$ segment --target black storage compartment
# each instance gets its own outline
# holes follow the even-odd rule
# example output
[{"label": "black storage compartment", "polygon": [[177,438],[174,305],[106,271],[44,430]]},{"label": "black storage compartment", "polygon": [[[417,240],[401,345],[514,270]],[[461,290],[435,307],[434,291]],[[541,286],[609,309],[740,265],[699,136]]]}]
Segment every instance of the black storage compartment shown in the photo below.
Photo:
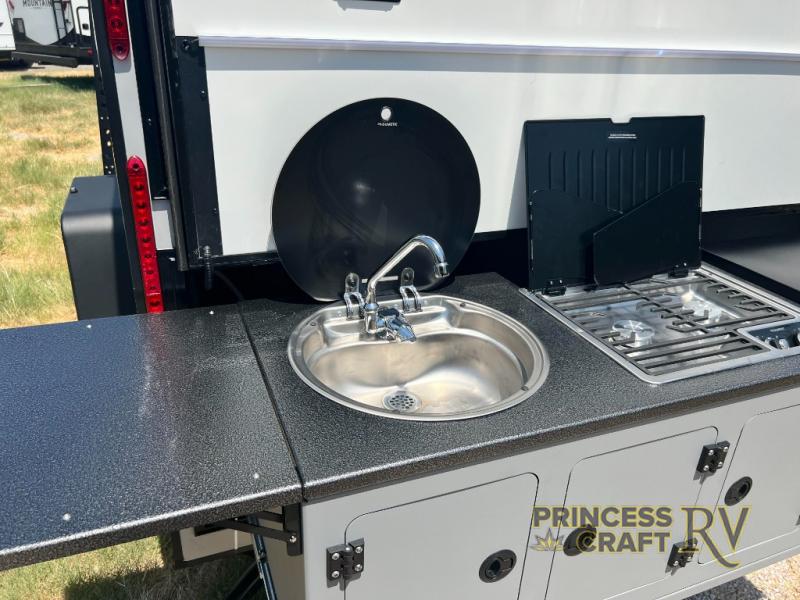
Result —
[{"label": "black storage compartment", "polygon": [[80,177],[74,180],[61,217],[62,236],[65,248],[78,318],[83,319],[132,314],[136,312],[130,269],[126,249],[120,197],[116,179],[112,176]]}]

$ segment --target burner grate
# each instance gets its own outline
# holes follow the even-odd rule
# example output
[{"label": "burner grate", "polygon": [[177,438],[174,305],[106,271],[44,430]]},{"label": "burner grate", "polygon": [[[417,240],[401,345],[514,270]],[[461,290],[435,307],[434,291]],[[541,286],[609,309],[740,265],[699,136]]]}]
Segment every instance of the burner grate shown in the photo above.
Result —
[{"label": "burner grate", "polygon": [[[623,285],[610,290],[586,289],[555,298],[545,297],[545,301],[566,319],[576,324],[615,353],[649,375],[660,376],[702,365],[708,365],[733,359],[768,352],[768,348],[739,333],[737,327],[763,324],[792,318],[796,316],[729,284],[718,280],[703,272],[695,271],[684,277],[676,278],[650,279]],[[637,315],[651,315],[649,323],[661,323],[662,335],[651,335],[646,339],[628,329],[613,326],[614,312],[624,306],[632,322],[638,322]],[[696,309],[686,309],[681,294],[704,294],[700,300],[689,300],[689,306],[711,306],[698,315]]]}]

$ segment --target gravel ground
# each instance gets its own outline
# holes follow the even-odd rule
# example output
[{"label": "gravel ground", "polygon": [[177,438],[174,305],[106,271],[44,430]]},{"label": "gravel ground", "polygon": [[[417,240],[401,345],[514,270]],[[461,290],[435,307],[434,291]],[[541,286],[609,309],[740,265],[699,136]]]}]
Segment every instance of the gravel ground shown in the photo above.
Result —
[{"label": "gravel ground", "polygon": [[800,555],[784,561],[728,583],[691,597],[690,600],[800,600]]}]

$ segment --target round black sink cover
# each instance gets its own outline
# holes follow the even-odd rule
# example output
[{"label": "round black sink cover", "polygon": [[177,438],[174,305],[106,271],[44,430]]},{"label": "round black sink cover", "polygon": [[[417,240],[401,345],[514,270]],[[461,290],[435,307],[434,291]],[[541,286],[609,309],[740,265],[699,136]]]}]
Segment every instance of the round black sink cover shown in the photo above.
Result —
[{"label": "round black sink cover", "polygon": [[[330,301],[341,298],[347,273],[356,272],[363,280],[369,277],[408,240],[418,234],[428,234],[439,241],[446,253],[451,272],[464,255],[474,233],[480,206],[480,185],[477,164],[463,136],[445,117],[420,103],[396,98],[378,98],[353,103],[328,115],[308,131],[292,151],[279,176],[272,207],[273,234],[281,261],[291,277],[304,291],[317,300]],[[435,284],[432,259],[424,248],[416,249],[398,269],[409,266],[416,270],[415,285],[424,290]]]}]

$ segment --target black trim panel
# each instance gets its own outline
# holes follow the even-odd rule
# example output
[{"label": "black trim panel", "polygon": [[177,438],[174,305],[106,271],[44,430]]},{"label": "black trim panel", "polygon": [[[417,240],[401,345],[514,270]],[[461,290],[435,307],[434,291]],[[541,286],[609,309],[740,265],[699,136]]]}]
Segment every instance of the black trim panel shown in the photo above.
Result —
[{"label": "black trim panel", "polygon": [[176,144],[177,165],[186,237],[186,250],[189,266],[195,268],[204,266],[203,258],[204,248],[208,246],[212,258],[222,255],[221,231],[219,217],[214,155],[207,87],[205,55],[196,38],[172,37],[172,47],[167,49],[167,66],[170,85],[174,135]]},{"label": "black trim panel", "polygon": [[702,214],[702,244],[704,248],[715,244],[733,242],[752,238],[771,237],[779,237],[798,234],[800,230],[800,204],[787,204],[774,206],[707,212]]},{"label": "black trim panel", "polygon": [[14,60],[26,61],[30,63],[36,62],[72,68],[77,67],[79,63],[78,59],[73,57],[61,56],[36,52],[24,51],[15,51],[11,53],[11,59]]},{"label": "black trim panel", "polygon": [[[128,258],[130,264],[131,278],[137,312],[145,312],[143,289],[135,234],[133,228],[133,217],[126,168],[127,157],[113,61],[108,45],[108,41],[105,28],[105,14],[102,0],[90,0],[92,20],[92,28],[95,35],[95,75],[101,78],[100,84],[104,98],[104,107],[99,107],[99,113],[107,115],[107,123],[100,122],[101,132],[107,129],[110,133],[106,141],[110,141],[119,189]],[[101,134],[101,139],[107,137]]]}]

